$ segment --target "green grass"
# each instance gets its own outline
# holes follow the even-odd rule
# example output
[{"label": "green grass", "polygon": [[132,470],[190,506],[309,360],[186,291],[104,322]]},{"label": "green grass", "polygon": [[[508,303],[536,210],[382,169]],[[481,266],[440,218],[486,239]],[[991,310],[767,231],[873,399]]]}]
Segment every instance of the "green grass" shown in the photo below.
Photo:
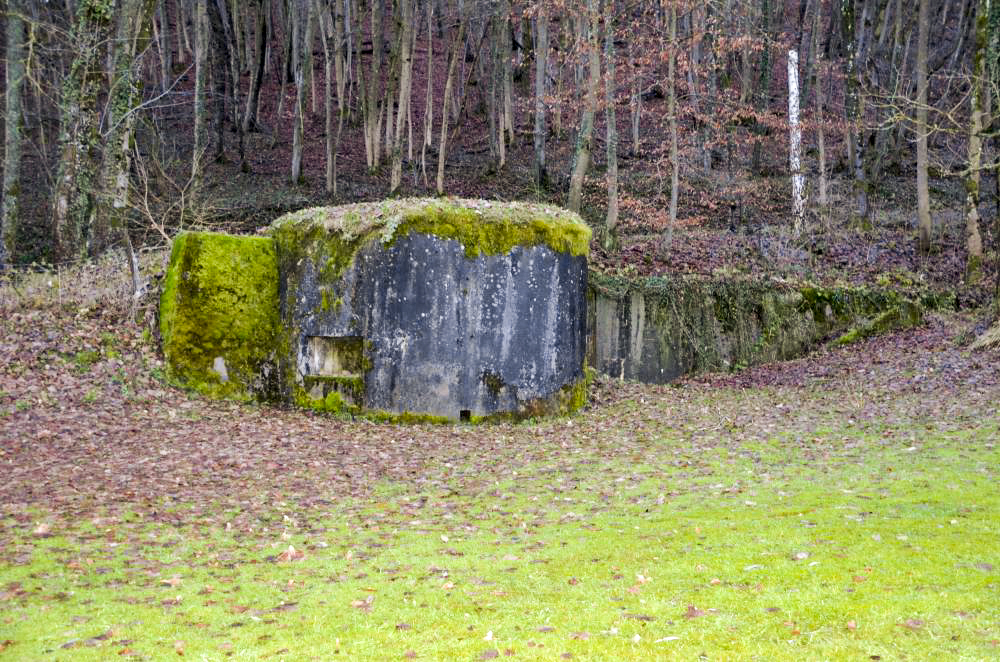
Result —
[{"label": "green grass", "polygon": [[[386,481],[367,498],[333,498],[321,507],[304,508],[280,495],[266,495],[240,509],[194,507],[183,503],[146,504],[129,515],[74,521],[35,511],[1,520],[5,547],[0,584],[0,659],[104,660],[121,653],[147,658],[236,659],[388,659],[475,660],[491,656],[546,660],[674,659],[918,659],[983,660],[1000,656],[1000,552],[997,419],[960,427],[927,425],[859,426],[827,422],[808,441],[786,438],[706,447],[663,425],[623,450],[586,444],[561,422],[538,426],[539,452],[532,461],[495,467],[488,480],[475,475],[477,466],[446,466],[422,488]],[[608,414],[626,420],[635,403],[622,402]],[[297,561],[280,558],[290,545],[306,555]]]}]

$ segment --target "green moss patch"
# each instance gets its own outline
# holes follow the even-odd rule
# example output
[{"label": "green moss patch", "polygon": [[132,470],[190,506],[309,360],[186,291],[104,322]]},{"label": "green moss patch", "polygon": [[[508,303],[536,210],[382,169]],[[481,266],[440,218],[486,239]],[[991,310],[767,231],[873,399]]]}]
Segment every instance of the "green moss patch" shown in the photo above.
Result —
[{"label": "green moss patch", "polygon": [[271,374],[276,376],[274,365],[280,330],[278,300],[278,273],[274,244],[270,238],[234,236],[214,233],[192,232],[179,235],[174,241],[161,299],[160,324],[164,353],[170,375],[188,387],[212,397],[272,396]]},{"label": "green moss patch", "polygon": [[516,202],[510,203],[460,199],[413,198],[372,203],[361,203],[336,207],[307,208],[283,216],[272,223],[271,232],[282,248],[292,252],[316,239],[336,244],[327,246],[327,262],[331,272],[337,276],[348,265],[357,249],[367,241],[376,238],[388,244],[398,238],[414,232],[456,240],[464,245],[467,257],[503,254],[518,246],[545,245],[554,251],[579,256],[588,254],[591,231],[578,215],[554,206]]}]

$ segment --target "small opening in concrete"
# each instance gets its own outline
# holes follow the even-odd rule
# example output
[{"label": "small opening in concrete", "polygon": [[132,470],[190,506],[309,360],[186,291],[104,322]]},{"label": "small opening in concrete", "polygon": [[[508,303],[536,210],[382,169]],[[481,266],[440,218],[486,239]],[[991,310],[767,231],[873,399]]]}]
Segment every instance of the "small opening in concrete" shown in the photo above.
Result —
[{"label": "small opening in concrete", "polygon": [[357,376],[364,372],[363,340],[362,336],[309,336],[307,340],[306,355],[309,375],[338,377]]},{"label": "small opening in concrete", "polygon": [[467,422],[471,421],[471,410],[460,410],[460,421]]}]

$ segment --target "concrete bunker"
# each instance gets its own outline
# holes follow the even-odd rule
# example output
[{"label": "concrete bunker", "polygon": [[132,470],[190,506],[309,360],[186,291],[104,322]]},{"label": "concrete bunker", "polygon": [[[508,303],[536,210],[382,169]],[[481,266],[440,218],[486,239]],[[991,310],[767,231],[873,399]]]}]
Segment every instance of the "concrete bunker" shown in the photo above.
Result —
[{"label": "concrete bunker", "polygon": [[[514,418],[572,412],[584,403],[585,385],[587,255],[591,231],[576,215],[552,206],[467,200],[412,199],[303,210],[278,218],[263,239],[194,232],[180,236],[175,242],[161,304],[161,330],[170,374],[194,389],[213,395],[275,398],[315,409],[391,419],[478,420],[491,417]],[[250,347],[226,334],[243,321],[216,314],[205,334],[178,334],[177,328],[206,327],[200,310],[207,304],[245,318],[250,307],[257,327],[268,329]],[[188,247],[225,244],[225,250],[209,252],[226,264],[207,267],[211,278],[198,278]],[[257,258],[230,258],[219,254],[239,255],[245,249],[270,251],[270,263],[245,268]],[[214,367],[217,357],[228,367],[225,381]]]}]

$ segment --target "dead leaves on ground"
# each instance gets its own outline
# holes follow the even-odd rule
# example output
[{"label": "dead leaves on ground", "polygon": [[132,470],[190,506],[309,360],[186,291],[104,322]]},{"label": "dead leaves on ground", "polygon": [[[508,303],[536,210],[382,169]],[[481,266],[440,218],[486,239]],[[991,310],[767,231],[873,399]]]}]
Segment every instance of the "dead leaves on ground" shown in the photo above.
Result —
[{"label": "dead leaves on ground", "polygon": [[277,556],[277,561],[282,562],[286,562],[299,561],[305,558],[305,552],[301,550],[297,550],[293,545],[289,545],[287,549]]}]

